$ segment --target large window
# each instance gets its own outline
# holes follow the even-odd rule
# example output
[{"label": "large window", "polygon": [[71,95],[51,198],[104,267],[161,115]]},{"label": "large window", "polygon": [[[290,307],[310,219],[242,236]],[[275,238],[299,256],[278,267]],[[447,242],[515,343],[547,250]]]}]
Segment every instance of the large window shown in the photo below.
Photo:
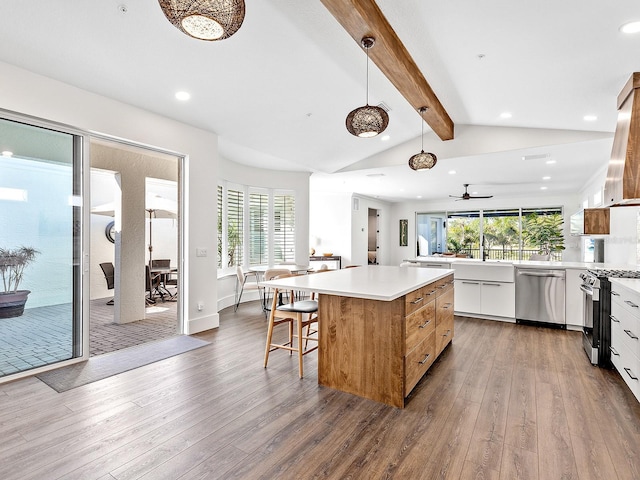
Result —
[{"label": "large window", "polygon": [[[563,241],[562,234],[563,215],[560,206],[551,208],[523,208],[492,210],[474,210],[455,212],[434,212],[417,214],[417,255],[431,255],[441,253],[450,253],[469,258],[496,260],[526,260],[542,251],[551,250],[551,260],[561,260],[561,251],[554,248]],[[441,243],[447,246],[441,249]],[[438,239],[446,239],[443,243]]]},{"label": "large window", "polygon": [[293,192],[277,191],[223,183],[218,186],[217,208],[218,216],[218,268],[222,269],[239,265],[253,265],[276,264],[295,261],[295,196]]}]

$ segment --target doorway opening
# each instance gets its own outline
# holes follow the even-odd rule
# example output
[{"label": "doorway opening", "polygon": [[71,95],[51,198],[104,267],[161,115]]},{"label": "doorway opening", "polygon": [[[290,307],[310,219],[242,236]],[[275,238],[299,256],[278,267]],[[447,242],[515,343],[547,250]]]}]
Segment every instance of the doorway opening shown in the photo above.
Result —
[{"label": "doorway opening", "polygon": [[170,337],[183,333],[180,304],[181,295],[178,286],[180,250],[179,181],[180,158],[159,152],[112,141],[92,139],[90,152],[92,205],[91,216],[90,303],[89,353],[91,357]]},{"label": "doorway opening", "polygon": [[379,250],[379,210],[370,208],[368,210],[368,265],[379,265],[379,260],[378,256]]}]

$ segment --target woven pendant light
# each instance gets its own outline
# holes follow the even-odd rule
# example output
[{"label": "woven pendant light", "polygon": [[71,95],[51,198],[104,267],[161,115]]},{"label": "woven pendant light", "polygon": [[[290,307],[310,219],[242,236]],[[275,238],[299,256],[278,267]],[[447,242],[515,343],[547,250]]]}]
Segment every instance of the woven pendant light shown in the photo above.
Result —
[{"label": "woven pendant light", "polygon": [[423,114],[427,111],[427,107],[421,107],[419,111],[421,115],[421,137],[422,145],[421,152],[412,156],[409,160],[408,164],[411,169],[416,170],[430,169],[435,166],[437,162],[437,158],[435,154],[427,152],[424,152],[424,119]]},{"label": "woven pendant light", "polygon": [[373,137],[381,133],[387,128],[389,120],[387,112],[382,108],[378,106],[370,106],[368,103],[368,76],[369,50],[375,43],[375,39],[371,37],[364,37],[361,42],[363,47],[367,53],[367,71],[366,94],[366,102],[365,106],[359,107],[350,112],[346,119],[346,128],[352,135],[365,138],[369,137]]},{"label": "woven pendant light", "polygon": [[194,38],[209,41],[221,40],[228,38],[238,31],[243,22],[245,14],[245,5],[244,0],[158,0],[161,8],[169,22],[184,33]]}]

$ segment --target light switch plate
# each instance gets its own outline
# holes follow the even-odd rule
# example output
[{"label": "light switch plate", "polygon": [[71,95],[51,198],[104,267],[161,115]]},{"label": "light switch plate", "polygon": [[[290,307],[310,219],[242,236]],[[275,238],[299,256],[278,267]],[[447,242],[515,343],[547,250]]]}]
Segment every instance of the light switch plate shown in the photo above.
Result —
[{"label": "light switch plate", "polygon": [[206,257],[207,255],[207,249],[205,248],[196,248],[196,256],[199,257]]}]

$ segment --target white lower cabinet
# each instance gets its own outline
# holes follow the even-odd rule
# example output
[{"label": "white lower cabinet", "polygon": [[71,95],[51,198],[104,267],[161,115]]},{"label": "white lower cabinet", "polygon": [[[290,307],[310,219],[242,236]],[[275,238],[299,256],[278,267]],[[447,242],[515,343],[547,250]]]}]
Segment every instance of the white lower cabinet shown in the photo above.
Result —
[{"label": "white lower cabinet", "polygon": [[454,301],[456,312],[491,316],[515,318],[515,284],[512,282],[501,282],[474,280],[467,280],[461,279],[455,281],[455,287],[454,291],[455,297]]},{"label": "white lower cabinet", "polygon": [[611,305],[611,359],[613,364],[636,397],[640,402],[640,291],[635,288],[629,288],[636,286],[640,289],[640,280],[611,279],[612,286]]},{"label": "white lower cabinet", "polygon": [[455,280],[454,285],[454,308],[456,312],[473,313],[480,313],[481,309],[481,290],[479,281],[467,280]]},{"label": "white lower cabinet", "polygon": [[515,318],[515,283],[499,282],[481,282],[481,314],[485,315],[494,316]]}]

